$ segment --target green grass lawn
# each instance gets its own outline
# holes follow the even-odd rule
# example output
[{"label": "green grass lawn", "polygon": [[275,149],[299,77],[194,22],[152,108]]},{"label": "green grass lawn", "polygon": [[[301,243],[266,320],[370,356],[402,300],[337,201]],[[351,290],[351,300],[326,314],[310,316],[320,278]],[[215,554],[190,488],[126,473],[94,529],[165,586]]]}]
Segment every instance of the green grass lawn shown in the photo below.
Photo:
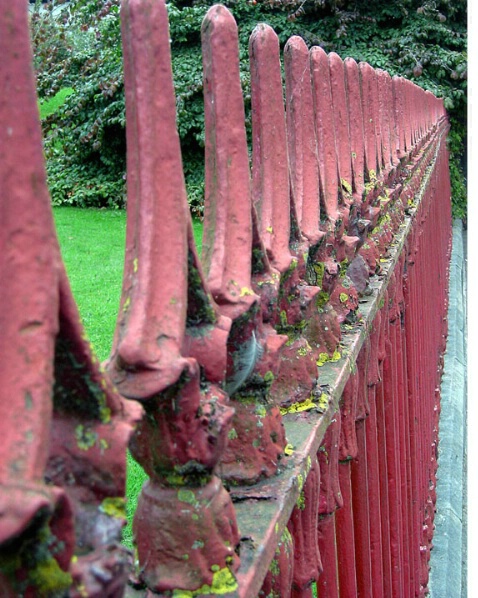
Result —
[{"label": "green grass lawn", "polygon": [[[104,361],[110,354],[121,293],[126,225],[126,213],[121,211],[64,207],[53,209],[57,232],[63,258],[70,282],[88,337],[99,360]],[[147,475],[128,453],[127,485],[126,489],[128,524],[124,531],[123,540],[128,547],[132,547],[132,537],[131,522],[136,507],[138,495]],[[193,222],[196,245],[201,248],[202,227],[201,223]]]}]

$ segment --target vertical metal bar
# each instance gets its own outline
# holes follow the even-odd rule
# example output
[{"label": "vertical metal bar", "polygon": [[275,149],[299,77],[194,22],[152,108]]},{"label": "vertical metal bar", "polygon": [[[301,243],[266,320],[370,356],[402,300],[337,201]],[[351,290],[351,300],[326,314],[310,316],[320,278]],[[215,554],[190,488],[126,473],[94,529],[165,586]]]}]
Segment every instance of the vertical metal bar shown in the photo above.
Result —
[{"label": "vertical metal bar", "polygon": [[302,232],[312,245],[318,242],[323,234],[319,230],[320,215],[318,158],[317,151],[317,143],[314,122],[312,90],[310,69],[309,52],[304,40],[297,36],[293,36],[287,42],[284,49],[284,61],[286,96],[286,112],[288,135],[288,149],[291,177],[291,185],[299,223]]},{"label": "vertical metal bar", "polygon": [[338,598],[339,594],[339,590],[337,568],[337,552],[335,522],[335,513],[319,516],[318,531],[318,543],[323,565],[323,570],[317,583],[317,593],[320,598]]},{"label": "vertical metal bar", "polygon": [[323,567],[323,571],[319,578],[317,586],[319,597],[335,598],[339,596],[339,590],[337,552],[335,510],[343,506],[343,498],[340,491],[339,478],[339,446],[341,419],[337,412],[325,434],[323,442],[318,453],[318,459],[321,471],[321,488],[319,499],[318,543]]},{"label": "vertical metal bar", "polygon": [[341,597],[358,595],[357,579],[356,575],[357,569],[356,565],[354,531],[354,516],[352,508],[351,468],[350,461],[341,461],[339,464],[339,474],[340,486],[343,499],[343,507],[337,510],[335,516],[336,525],[335,528],[336,533],[337,553],[339,588]]},{"label": "vertical metal bar", "polygon": [[[167,12],[164,0],[126,0],[122,5],[122,28],[124,49],[128,160],[128,222],[123,293],[114,346],[107,369],[121,392],[129,398],[144,401],[148,407],[129,448],[150,477],[140,495],[132,530],[138,554],[141,581],[155,592],[194,591],[206,584],[211,586],[217,576],[226,576],[231,588],[238,587],[234,575],[240,563],[235,549],[239,539],[232,500],[214,471],[223,452],[233,413],[221,388],[226,367],[226,341],[230,321],[220,316],[206,285],[195,249],[183,175],[179,137],[176,126],[176,105],[173,85]],[[203,358],[214,364],[204,375],[196,358],[187,355],[186,328],[191,336],[202,326],[207,326],[209,344]]]},{"label": "vertical metal bar", "polygon": [[313,94],[319,165],[321,195],[326,215],[330,222],[335,222],[338,216],[338,193],[339,185],[337,165],[337,158],[335,134],[329,65],[327,55],[321,47],[313,47],[310,51],[310,65]]},{"label": "vertical metal bar", "polygon": [[367,388],[369,399],[369,415],[365,423],[366,444],[367,450],[366,454],[367,464],[369,508],[370,544],[371,574],[372,578],[372,595],[377,598],[385,596],[384,587],[383,551],[381,518],[384,505],[381,497],[380,474],[380,456],[378,440],[377,399],[377,386],[381,381],[380,363],[381,359],[380,348],[381,324],[381,312],[379,311],[375,317],[373,330],[370,337],[371,350],[370,355],[370,365],[367,377]]},{"label": "vertical metal bar", "polygon": [[[384,384],[384,412],[386,432],[388,487],[390,532],[390,541],[392,576],[392,595],[400,596],[403,592],[402,581],[402,546],[400,500],[400,487],[399,450],[397,434],[397,424],[395,411],[397,396],[395,384],[396,378],[394,359],[394,349],[393,338],[390,332],[389,313],[385,316],[388,320],[386,329],[387,333],[386,345],[387,357],[383,362]],[[393,289],[389,287],[389,302],[393,300]]]},{"label": "vertical metal bar", "polygon": [[357,590],[359,596],[369,597],[373,596],[372,587],[370,528],[369,501],[373,500],[368,483],[366,434],[365,427],[368,421],[363,419],[356,422],[356,428],[358,452],[357,457],[351,461],[351,476],[353,511],[353,518]]},{"label": "vertical metal bar", "polygon": [[[384,596],[392,596],[392,577],[391,534],[390,529],[391,523],[389,515],[390,507],[388,480],[387,449],[387,432],[385,422],[385,387],[383,382],[378,385],[376,396],[377,420],[377,438],[379,450],[379,457],[381,516],[382,546],[383,585],[384,589]],[[385,313],[383,319],[384,325],[386,322],[386,314]]]},{"label": "vertical metal bar", "polygon": [[282,273],[288,268],[291,262],[289,247],[290,228],[289,171],[287,147],[286,124],[283,100],[282,80],[279,50],[279,40],[272,28],[265,24],[260,24],[254,30],[249,41],[249,48],[251,75],[252,141],[252,190],[253,202],[258,212],[261,236],[268,251],[272,265]]},{"label": "vertical metal bar", "polygon": [[209,10],[202,24],[202,41],[205,131],[205,196],[202,261],[211,293],[218,304],[236,304],[247,302],[247,298],[253,296],[240,291],[251,287],[252,224],[249,161],[245,125],[245,114],[239,70],[237,25],[231,13],[224,6],[216,5]]},{"label": "vertical metal bar", "polygon": [[362,196],[365,189],[364,184],[365,158],[364,135],[364,126],[362,106],[362,94],[360,84],[360,74],[358,64],[351,57],[344,60],[348,108],[353,179],[353,190],[356,195],[355,199],[355,203],[360,205],[362,201]]},{"label": "vertical metal bar", "polygon": [[319,509],[320,469],[317,459],[312,466],[291,517],[288,526],[294,542],[294,554],[292,598],[312,596],[311,584],[317,580],[322,569],[322,565],[319,552],[317,532]]}]

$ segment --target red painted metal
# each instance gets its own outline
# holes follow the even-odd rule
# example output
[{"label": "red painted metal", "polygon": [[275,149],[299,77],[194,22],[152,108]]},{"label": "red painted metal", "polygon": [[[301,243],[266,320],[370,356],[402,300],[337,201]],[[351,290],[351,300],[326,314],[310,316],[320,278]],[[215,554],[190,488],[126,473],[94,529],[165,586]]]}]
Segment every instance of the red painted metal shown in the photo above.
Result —
[{"label": "red painted metal", "polygon": [[309,56],[309,52],[303,39],[297,36],[293,36],[288,41],[284,49],[284,63],[286,90],[286,111],[288,138],[288,148],[291,177],[292,196],[301,230],[313,246],[323,237],[323,232],[319,230],[320,215],[318,159],[315,127],[309,125],[314,119]]},{"label": "red painted metal", "polygon": [[335,525],[335,513],[321,516],[319,520],[318,531],[318,543],[323,566],[323,570],[316,584],[318,597],[334,598],[339,596],[339,586],[337,568],[337,551]]},{"label": "red painted metal", "polygon": [[[239,538],[231,500],[213,473],[224,448],[233,413],[225,394],[214,382],[223,380],[226,367],[226,341],[231,321],[220,314],[211,297],[205,290],[205,284],[192,239],[182,170],[178,135],[175,126],[175,103],[170,62],[166,9],[163,2],[132,0],[122,6],[127,116],[130,125],[127,130],[128,156],[128,223],[124,286],[116,339],[108,370],[124,396],[148,402],[148,409],[131,443],[131,451],[151,478],[139,498],[133,529],[141,566],[140,579],[155,591],[175,590],[178,586],[190,591],[214,582],[214,573],[204,555],[212,559],[219,570],[236,569],[239,563],[234,550]],[[185,337],[196,337],[201,325],[210,326],[206,349],[211,356],[209,377],[212,381],[201,381],[200,362],[186,353],[193,343]],[[146,42],[150,52],[162,59],[152,60],[141,50]],[[187,545],[182,534],[188,534]]]},{"label": "red painted metal", "polygon": [[339,475],[341,491],[344,503],[342,508],[335,513],[337,553],[337,560],[339,587],[340,596],[358,596],[357,577],[357,570],[355,552],[354,523],[354,516],[352,502],[351,473],[351,465],[350,461],[341,461],[339,464]]},{"label": "red painted metal", "polygon": [[133,555],[119,544],[124,523],[124,494],[127,442],[142,408],[123,401],[100,369],[85,336],[62,263],[54,228],[43,160],[41,135],[29,38],[27,4],[0,3],[0,49],[4,58],[0,67],[0,178],[2,225],[0,233],[2,286],[0,292],[0,342],[2,394],[0,401],[0,429],[2,437],[0,452],[0,595],[8,597],[62,594],[67,590],[72,598],[83,594],[93,597],[119,595],[128,577]]},{"label": "red painted metal", "polygon": [[339,182],[337,174],[337,160],[334,123],[330,77],[327,55],[321,47],[313,47],[310,51],[310,64],[313,94],[318,153],[321,195],[326,217],[333,222],[338,218],[338,204]]},{"label": "red painted metal", "polygon": [[330,72],[330,78],[332,99],[334,112],[334,127],[336,135],[336,142],[338,166],[339,178],[340,178],[339,185],[345,203],[351,202],[351,198],[347,199],[347,186],[352,187],[352,158],[350,142],[349,120],[345,82],[345,77],[344,62],[337,54],[332,52],[328,56]]},{"label": "red painted metal", "polygon": [[346,58],[344,62],[346,83],[346,96],[348,103],[348,110],[350,137],[353,178],[353,190],[355,194],[354,201],[360,205],[364,191],[364,175],[365,169],[364,162],[365,158],[364,137],[364,119],[362,109],[362,92],[360,84],[360,77],[358,65],[352,58]]},{"label": "red painted metal", "polygon": [[253,201],[259,213],[261,235],[273,266],[283,273],[290,265],[291,259],[289,248],[290,224],[289,180],[285,114],[283,104],[283,96],[278,37],[269,25],[261,24],[256,27],[251,36],[249,46],[251,69],[252,141],[253,152],[252,165],[252,179]]},{"label": "red painted metal", "polygon": [[0,0],[0,97],[0,182],[2,191],[1,274],[0,342],[2,394],[0,405],[0,594],[37,596],[47,565],[56,571],[54,590],[68,590],[71,596],[122,596],[133,558],[119,543],[126,446],[138,420],[129,448],[150,477],[139,498],[133,529],[139,564],[127,596],[169,595],[174,592],[210,595],[308,597],[315,581],[319,596],[425,596],[433,530],[438,439],[439,385],[446,334],[447,270],[451,225],[444,103],[406,80],[307,45],[295,36],[285,45],[285,110],[278,38],[268,25],[258,25],[250,39],[253,145],[251,176],[239,68],[237,26],[230,12],[219,4],[208,11],[202,26],[205,115],[205,209],[203,255],[200,259],[194,246],[177,131],[165,0],[124,0],[122,8],[128,153],[128,218],[124,283],[116,333],[105,377],[87,344],[59,254],[48,198],[28,38],[27,7]]},{"label": "red painted metal", "polygon": [[245,304],[249,307],[253,302],[252,295],[241,295],[241,289],[251,287],[251,245],[252,239],[249,161],[245,127],[245,112],[239,75],[237,26],[230,12],[220,5],[210,8],[203,23],[202,30],[206,140],[205,157],[206,164],[205,195],[204,249],[202,258],[209,288],[218,305],[232,305]]},{"label": "red painted metal", "polygon": [[362,418],[356,425],[358,455],[351,464],[352,503],[356,569],[358,596],[373,596],[373,591],[371,557],[370,518],[370,507],[369,502],[371,494],[369,487],[367,459],[367,449],[365,428],[366,422]]},{"label": "red painted metal", "polygon": [[322,571],[322,565],[319,552],[317,531],[318,521],[318,499],[320,488],[320,469],[317,459],[312,466],[295,508],[289,521],[288,528],[294,540],[294,553],[292,597],[312,596],[312,583],[316,581]]}]

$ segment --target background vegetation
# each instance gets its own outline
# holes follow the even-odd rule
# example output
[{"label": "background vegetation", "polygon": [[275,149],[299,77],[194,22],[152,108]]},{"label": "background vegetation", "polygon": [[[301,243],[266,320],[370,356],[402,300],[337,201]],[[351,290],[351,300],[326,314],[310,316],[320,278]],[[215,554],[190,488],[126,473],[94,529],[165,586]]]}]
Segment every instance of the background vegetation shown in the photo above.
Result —
[{"label": "background vegetation", "polygon": [[[124,208],[125,200],[125,119],[119,10],[120,0],[73,0],[60,6],[59,0],[35,5],[31,18],[31,26],[50,186],[54,205]],[[449,138],[454,215],[466,219],[466,181],[467,25],[466,0],[398,0],[391,2],[371,0],[223,0],[239,22],[241,77],[246,103],[247,118],[250,119],[250,81],[248,69],[248,37],[257,23],[266,21],[274,28],[283,45],[291,35],[301,35],[309,46],[318,45],[343,57],[349,56],[411,79],[424,88],[443,98],[451,118],[452,128]],[[201,215],[203,195],[203,152],[204,140],[200,30],[202,19],[214,0],[172,0],[168,3],[177,104],[177,116],[190,204],[193,214]]]}]

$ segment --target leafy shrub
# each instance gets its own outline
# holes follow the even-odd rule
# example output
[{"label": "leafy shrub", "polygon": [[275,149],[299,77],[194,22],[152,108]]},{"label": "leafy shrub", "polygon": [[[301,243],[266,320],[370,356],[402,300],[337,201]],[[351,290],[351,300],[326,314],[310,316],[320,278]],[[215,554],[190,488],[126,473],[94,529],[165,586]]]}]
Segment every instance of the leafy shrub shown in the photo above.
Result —
[{"label": "leafy shrub", "polygon": [[[43,122],[48,171],[55,204],[124,206],[125,192],[125,119],[119,8],[120,0],[73,0],[59,9],[53,1],[41,8],[37,5],[32,14],[32,34],[40,100],[47,100],[65,88],[75,89]],[[250,34],[257,23],[266,22],[275,29],[282,44],[292,35],[301,35],[309,46],[319,45],[344,57],[349,56],[411,79],[443,99],[451,117],[452,129],[450,141],[454,215],[461,217],[466,215],[466,184],[462,166],[466,137],[467,68],[466,47],[466,0],[398,0],[390,4],[377,0],[224,0],[224,4],[234,13],[239,29],[241,78],[246,106],[246,125],[250,134],[250,81],[248,61],[248,42]],[[214,0],[173,0],[168,4],[177,108],[177,118],[190,205],[196,216],[202,213],[204,187],[203,176],[204,126],[200,37],[201,21]]]}]

